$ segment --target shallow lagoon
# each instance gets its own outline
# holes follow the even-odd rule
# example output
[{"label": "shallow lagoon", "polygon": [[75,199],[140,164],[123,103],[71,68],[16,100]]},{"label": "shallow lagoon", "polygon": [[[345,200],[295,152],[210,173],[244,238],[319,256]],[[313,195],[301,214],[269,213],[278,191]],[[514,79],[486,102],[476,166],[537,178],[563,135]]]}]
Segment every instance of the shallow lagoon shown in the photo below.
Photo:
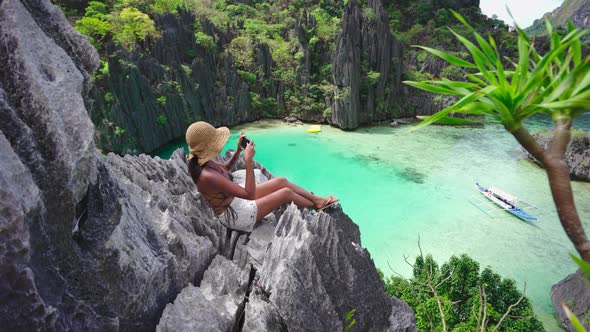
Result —
[{"label": "shallow lagoon", "polygon": [[[519,145],[500,125],[492,123],[479,128],[458,128],[434,126],[411,132],[409,126],[393,128],[386,126],[369,127],[347,132],[324,125],[321,133],[311,134],[306,132],[307,125],[291,125],[276,121],[266,121],[233,128],[230,141],[226,147],[234,148],[239,131],[243,130],[256,144],[256,159],[277,175],[282,175],[308,189],[322,195],[333,194],[339,197],[344,210],[360,226],[363,244],[370,252],[377,266],[389,275],[393,271],[409,277],[412,269],[404,262],[404,255],[413,259],[418,253],[418,238],[425,253],[431,253],[440,264],[452,255],[465,253],[504,276],[514,278],[521,289],[526,281],[527,295],[531,298],[548,330],[558,330],[549,296],[551,286],[577,269],[567,254],[574,251],[561,226],[556,215],[545,172],[524,158]],[[532,224],[523,222],[499,210],[495,211],[496,218],[492,219],[469,203],[469,199],[478,195],[473,185],[477,180],[484,185],[494,185],[543,209],[540,221]],[[573,182],[577,206],[587,230],[590,230],[590,183]],[[175,148],[184,145],[180,143],[159,152],[160,157],[167,158]],[[588,115],[576,124],[590,130],[590,119]],[[548,126],[543,119],[536,119],[530,127],[541,128]]]}]

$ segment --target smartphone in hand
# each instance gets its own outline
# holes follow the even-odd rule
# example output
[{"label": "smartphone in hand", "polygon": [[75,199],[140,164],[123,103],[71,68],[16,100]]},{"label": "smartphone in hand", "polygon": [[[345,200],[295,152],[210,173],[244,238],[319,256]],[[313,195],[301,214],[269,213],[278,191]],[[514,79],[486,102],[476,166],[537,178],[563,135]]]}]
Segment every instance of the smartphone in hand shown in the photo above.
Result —
[{"label": "smartphone in hand", "polygon": [[240,146],[244,149],[245,149],[250,141],[249,139],[248,139],[244,136],[241,141],[240,144]]}]

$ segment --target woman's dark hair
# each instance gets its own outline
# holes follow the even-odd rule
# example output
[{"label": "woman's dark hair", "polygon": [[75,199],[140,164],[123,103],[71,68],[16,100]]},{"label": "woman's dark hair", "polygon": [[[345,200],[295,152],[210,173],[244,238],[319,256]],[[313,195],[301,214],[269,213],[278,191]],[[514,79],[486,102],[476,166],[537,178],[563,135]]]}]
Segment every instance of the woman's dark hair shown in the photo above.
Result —
[{"label": "woman's dark hair", "polygon": [[193,158],[189,159],[188,162],[188,172],[192,179],[195,184],[197,183],[197,180],[200,175],[202,171],[202,167],[199,165],[197,156],[193,156]]}]

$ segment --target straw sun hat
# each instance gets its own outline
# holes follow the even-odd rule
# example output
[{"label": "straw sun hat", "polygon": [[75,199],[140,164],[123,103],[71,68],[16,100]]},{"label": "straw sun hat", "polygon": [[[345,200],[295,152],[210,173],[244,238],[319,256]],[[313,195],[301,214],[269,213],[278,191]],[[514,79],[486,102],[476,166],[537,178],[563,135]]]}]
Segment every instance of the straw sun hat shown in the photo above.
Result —
[{"label": "straw sun hat", "polygon": [[186,140],[189,146],[190,153],[188,159],[195,157],[198,157],[198,164],[202,166],[203,164],[219,155],[230,135],[230,130],[226,127],[215,128],[207,122],[199,121],[190,125],[186,133]]}]

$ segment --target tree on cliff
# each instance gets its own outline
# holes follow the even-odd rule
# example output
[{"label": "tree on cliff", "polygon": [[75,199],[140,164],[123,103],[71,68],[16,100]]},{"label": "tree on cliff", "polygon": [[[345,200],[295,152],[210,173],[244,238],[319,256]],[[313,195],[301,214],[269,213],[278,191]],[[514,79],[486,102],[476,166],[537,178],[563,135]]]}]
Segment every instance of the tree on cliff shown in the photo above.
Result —
[{"label": "tree on cliff", "polygon": [[398,276],[384,277],[381,271],[379,276],[384,280],[386,293],[404,300],[414,309],[416,316],[416,325],[419,331],[544,331],[542,323],[537,319],[531,303],[524,293],[518,290],[514,280],[503,278],[488,267],[480,270],[480,264],[465,254],[460,257],[453,256],[441,266],[436,263],[431,255],[424,256],[419,244],[420,254],[412,265],[406,258],[406,262],[412,267],[413,275],[408,279]]},{"label": "tree on cliff", "polygon": [[[452,13],[471,31],[478,45],[451,30],[471,54],[472,62],[454,56],[448,53],[424,47],[420,47],[452,64],[476,72],[467,76],[468,81],[435,80],[418,82],[406,81],[411,86],[439,94],[455,95],[461,98],[454,105],[442,110],[419,125],[421,127],[433,123],[452,112],[490,116],[500,121],[524,148],[545,167],[553,197],[562,226],[578,252],[586,262],[590,262],[590,244],[583,228],[576,209],[567,166],[564,157],[570,139],[573,120],[590,109],[590,57],[583,58],[581,48],[581,39],[588,31],[576,29],[571,22],[568,26],[567,34],[562,37],[547,21],[547,28],[551,43],[550,51],[542,56],[535,50],[534,44],[518,26],[518,63],[510,61],[515,69],[505,69],[495,40],[491,37],[487,40],[479,34],[457,13]],[[555,123],[554,136],[548,149],[542,148],[523,125],[523,119],[539,113],[550,115]]]}]

